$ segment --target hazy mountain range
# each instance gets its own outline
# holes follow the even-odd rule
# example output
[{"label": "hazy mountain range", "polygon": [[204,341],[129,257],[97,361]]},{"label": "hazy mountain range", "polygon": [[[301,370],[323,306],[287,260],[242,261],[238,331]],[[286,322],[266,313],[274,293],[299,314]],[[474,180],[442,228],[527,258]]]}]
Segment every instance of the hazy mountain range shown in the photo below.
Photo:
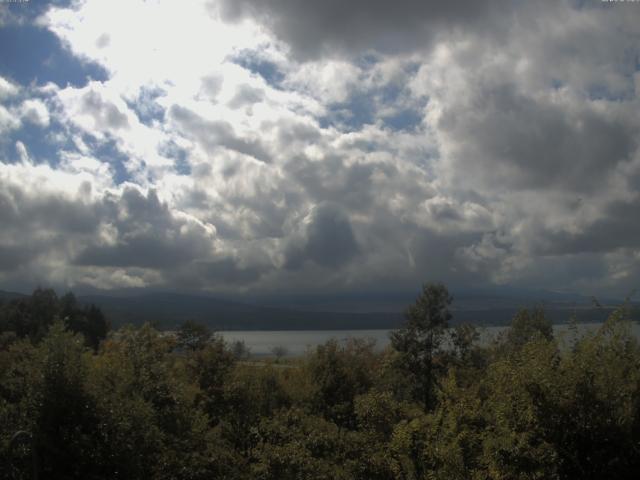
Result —
[{"label": "hazy mountain range", "polygon": [[[151,322],[161,328],[171,329],[188,319],[204,323],[218,330],[302,330],[395,328],[401,324],[403,308],[412,303],[415,296],[409,293],[391,293],[348,295],[337,297],[324,297],[319,295],[299,296],[276,296],[220,298],[203,295],[163,292],[120,292],[116,295],[88,294],[78,296],[79,302],[96,304],[104,311],[114,327],[129,323],[136,324]],[[470,322],[479,325],[506,325],[520,308],[542,305],[554,323],[565,323],[574,315],[579,322],[597,322],[605,319],[620,301],[615,299],[599,299],[597,308],[592,298],[579,295],[542,291],[511,289],[496,290],[485,289],[454,292],[453,323]],[[0,299],[5,300],[21,297],[21,293],[0,291]]]}]

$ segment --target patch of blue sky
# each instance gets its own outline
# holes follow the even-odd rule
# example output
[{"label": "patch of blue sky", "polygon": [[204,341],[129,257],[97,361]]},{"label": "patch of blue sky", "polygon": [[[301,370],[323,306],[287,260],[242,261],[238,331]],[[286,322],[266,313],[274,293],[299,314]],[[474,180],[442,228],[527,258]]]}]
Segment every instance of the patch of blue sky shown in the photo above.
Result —
[{"label": "patch of blue sky", "polygon": [[10,137],[6,136],[0,137],[0,163],[9,164],[17,163],[19,161],[19,157],[15,147],[15,142],[12,142]]},{"label": "patch of blue sky", "polygon": [[422,109],[428,101],[426,97],[416,101],[415,99],[411,101],[411,105],[409,106],[406,98],[407,92],[403,85],[399,83],[391,83],[384,86],[380,91],[378,95],[378,100],[381,105],[387,105],[396,106],[407,105],[406,109],[399,106],[393,114],[382,117],[382,120],[386,126],[394,130],[403,131],[412,131],[419,127],[423,119]]},{"label": "patch of blue sky", "polygon": [[636,77],[640,69],[640,49],[636,46],[624,48],[622,63],[614,71],[610,72],[616,75],[620,81],[613,85],[608,85],[606,80],[602,83],[594,83],[589,86],[587,92],[590,100],[601,100],[622,102],[627,101],[632,101],[636,99]]},{"label": "patch of blue sky", "polygon": [[[16,130],[11,133],[9,142],[13,146],[19,141],[25,145],[30,159],[33,163],[48,163],[54,167],[59,161],[58,153],[61,147],[59,143],[55,138],[57,134],[63,132],[63,126],[52,120],[50,124],[46,127],[26,122],[23,125],[20,129]],[[15,150],[13,156],[8,157],[9,160],[13,159],[18,160]]]},{"label": "patch of blue sky", "polygon": [[[573,9],[580,10],[584,8],[584,7],[593,6],[594,2],[592,2],[588,0],[570,0],[569,3]],[[597,2],[600,3],[607,3],[605,2]]]},{"label": "patch of blue sky", "polygon": [[376,107],[375,99],[368,93],[355,93],[346,102],[336,103],[328,106],[328,114],[320,118],[319,122],[322,128],[326,128],[332,126],[343,130],[352,131],[360,130],[365,125],[375,123]]},{"label": "patch of blue sky", "polygon": [[156,100],[166,94],[166,91],[160,88],[142,88],[137,98],[133,101],[127,102],[128,107],[132,109],[137,115],[140,122],[148,126],[152,126],[155,122],[162,121],[165,116],[166,109],[159,104]]},{"label": "patch of blue sky", "polygon": [[367,53],[360,56],[354,61],[355,65],[364,70],[368,70],[376,65],[379,61],[379,56],[373,53]]},{"label": "patch of blue sky", "polygon": [[158,147],[158,153],[162,156],[173,160],[175,169],[178,174],[187,176],[191,174],[191,166],[188,160],[188,152],[173,141],[168,141]]},{"label": "patch of blue sky", "polygon": [[398,100],[402,93],[403,89],[401,85],[392,83],[384,86],[380,91],[379,96],[381,103],[385,104],[390,103],[394,103]]},{"label": "patch of blue sky", "polygon": [[11,15],[16,22],[23,23],[28,23],[32,22],[40,16],[47,12],[51,8],[56,7],[63,8],[71,6],[74,2],[74,0],[27,0],[29,1],[17,2],[8,2],[3,6],[8,9]]},{"label": "patch of blue sky", "polygon": [[25,85],[35,84],[40,85],[52,82],[63,88],[69,85],[80,87],[86,85],[89,79],[102,81],[108,79],[108,72],[101,66],[75,57],[69,50],[64,47],[57,36],[47,29],[28,24],[23,25],[9,24],[0,29],[0,75],[7,77],[20,84]]},{"label": "patch of blue sky", "polygon": [[[72,139],[67,128],[53,119],[47,128],[25,122],[20,129],[14,131],[0,143],[0,153],[3,162],[14,163],[21,161],[16,146],[16,142],[21,142],[25,145],[30,161],[36,164],[47,163],[54,168],[60,164],[60,151],[79,151]],[[108,164],[112,173],[114,182],[118,185],[126,181],[132,180],[132,176],[127,166],[129,158],[118,149],[116,141],[112,139],[98,140],[88,134],[83,134],[82,140],[89,150],[88,155],[93,157],[100,161]]]},{"label": "patch of blue sky", "polygon": [[428,101],[415,103],[407,108],[398,108],[396,113],[384,117],[379,115],[379,109],[386,105],[394,105],[402,102],[403,89],[401,85],[390,84],[377,91],[359,92],[354,93],[346,102],[336,103],[329,106],[327,115],[319,119],[320,127],[325,128],[331,126],[349,131],[356,131],[369,124],[373,124],[380,119],[389,128],[400,131],[413,130],[420,126],[422,119],[421,107]]},{"label": "patch of blue sky", "polygon": [[587,91],[590,100],[602,100],[616,102],[620,102],[633,100],[635,97],[635,88],[629,84],[628,88],[621,90],[611,90],[608,86],[599,84],[590,85]]},{"label": "patch of blue sky", "polygon": [[109,164],[113,177],[114,182],[118,185],[127,181],[131,181],[132,177],[127,166],[130,159],[118,149],[116,141],[112,139],[98,141],[93,137],[89,135],[85,135],[82,139],[91,150],[92,156],[101,161]]},{"label": "patch of blue sky", "polygon": [[407,110],[402,110],[391,116],[383,117],[384,124],[391,129],[398,131],[414,131],[420,126],[424,115],[419,110],[411,109],[405,109]]},{"label": "patch of blue sky", "polygon": [[253,51],[245,50],[232,57],[229,61],[246,69],[255,74],[261,76],[271,87],[278,88],[285,77],[276,64],[266,59],[261,58],[259,54]]}]

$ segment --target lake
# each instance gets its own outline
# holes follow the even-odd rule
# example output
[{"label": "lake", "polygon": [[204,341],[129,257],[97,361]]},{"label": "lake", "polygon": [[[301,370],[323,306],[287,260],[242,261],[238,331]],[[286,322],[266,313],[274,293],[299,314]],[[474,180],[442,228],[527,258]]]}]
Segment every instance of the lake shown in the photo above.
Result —
[{"label": "lake", "polygon": [[[343,341],[349,338],[375,339],[377,349],[382,350],[389,344],[389,334],[392,330],[317,330],[315,331],[221,331],[217,332],[228,342],[243,341],[250,350],[252,356],[261,356],[272,355],[273,347],[285,347],[288,356],[298,356],[303,354],[308,350],[324,343],[333,338]],[[480,341],[486,344],[508,327],[499,326],[479,328],[481,336]],[[554,326],[554,331],[557,338],[570,336],[569,325],[563,324]],[[578,325],[578,332],[581,333],[595,330],[602,324],[590,323]],[[640,324],[634,322],[632,329],[636,337],[640,339]]]}]

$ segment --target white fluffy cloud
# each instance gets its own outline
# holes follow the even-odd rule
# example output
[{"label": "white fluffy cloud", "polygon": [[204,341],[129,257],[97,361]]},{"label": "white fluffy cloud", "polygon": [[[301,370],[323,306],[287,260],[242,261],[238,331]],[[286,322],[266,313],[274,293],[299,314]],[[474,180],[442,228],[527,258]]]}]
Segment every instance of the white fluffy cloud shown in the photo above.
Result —
[{"label": "white fluffy cloud", "polygon": [[0,102],[8,98],[15,96],[19,92],[19,88],[14,84],[8,80],[0,76]]},{"label": "white fluffy cloud", "polygon": [[30,99],[23,102],[20,106],[20,111],[22,119],[33,124],[43,127],[49,126],[50,118],[47,106],[40,100],[36,99]]}]

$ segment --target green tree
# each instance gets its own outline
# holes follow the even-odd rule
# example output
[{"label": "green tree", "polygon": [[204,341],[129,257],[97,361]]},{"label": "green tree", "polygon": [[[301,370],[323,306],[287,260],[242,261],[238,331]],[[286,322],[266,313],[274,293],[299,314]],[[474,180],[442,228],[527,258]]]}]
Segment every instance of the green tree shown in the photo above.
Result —
[{"label": "green tree", "polygon": [[13,331],[20,338],[28,337],[32,342],[37,343],[45,336],[49,328],[59,315],[59,305],[58,298],[54,290],[50,289],[45,289],[38,287],[31,296],[12,300],[3,306],[1,314],[0,325],[0,329],[4,331]]},{"label": "green tree", "polygon": [[246,344],[244,340],[235,340],[231,345],[230,349],[234,356],[236,360],[248,360],[251,356],[251,350]]},{"label": "green tree", "polygon": [[95,404],[85,386],[90,355],[86,351],[82,337],[66,331],[62,322],[55,322],[39,348],[41,355],[40,369],[42,380],[37,396],[37,410],[32,434],[34,438],[40,461],[41,475],[45,478],[90,478],[98,472],[95,460],[97,438],[92,434],[97,421]]},{"label": "green tree", "polygon": [[172,355],[173,339],[161,335],[147,324],[140,328],[125,328],[106,341],[98,356],[94,356],[88,384],[99,416],[94,435],[99,441],[95,463],[101,466],[102,478],[165,479],[179,479],[190,480],[225,477],[225,465],[232,462],[233,453],[226,454],[230,449],[210,427],[207,416],[197,403],[199,390],[190,375],[182,356]]},{"label": "green tree", "polygon": [[450,334],[451,342],[454,352],[458,359],[463,363],[468,363],[473,355],[474,347],[480,336],[478,330],[474,325],[467,323],[462,323],[464,324],[457,325],[452,329]]},{"label": "green tree", "polygon": [[278,345],[271,348],[271,352],[275,357],[276,359],[276,363],[279,363],[281,359],[287,355],[288,354],[288,350],[285,346],[279,345]]},{"label": "green tree", "polygon": [[533,339],[540,338],[547,340],[553,339],[553,326],[541,307],[536,307],[532,309],[523,309],[516,313],[509,328],[503,336],[502,341],[507,350],[511,350],[518,349]]},{"label": "green tree", "polygon": [[105,339],[109,330],[109,323],[100,308],[92,304],[84,308],[79,305],[75,296],[72,292],[68,292],[60,298],[59,305],[60,316],[69,330],[75,333],[79,333],[83,335],[87,346],[97,351],[101,341]]},{"label": "green tree", "polygon": [[24,339],[11,342],[6,348],[0,349],[0,479],[26,479],[31,477],[31,451],[33,446],[29,444],[29,449],[15,449],[9,452],[9,444],[14,434],[19,431],[33,432],[38,414],[39,394],[42,390],[41,353],[29,340]]},{"label": "green tree", "polygon": [[353,460],[350,438],[340,434],[340,429],[334,424],[320,417],[309,415],[296,407],[279,413],[270,418],[264,418],[256,430],[257,444],[253,452],[251,466],[251,478],[262,480],[345,480],[355,478],[347,469],[347,464]]},{"label": "green tree", "polygon": [[31,326],[29,336],[34,340],[38,340],[44,336],[59,314],[58,296],[53,289],[45,289],[38,287],[32,294],[28,301],[28,313],[27,320]]},{"label": "green tree", "polygon": [[278,409],[289,407],[290,402],[282,386],[276,369],[267,366],[259,368],[252,366],[238,366],[232,373],[224,384],[223,393],[224,409],[220,425],[224,438],[228,440],[243,457],[247,458],[254,443],[252,432],[263,418],[271,417]]},{"label": "green tree", "polygon": [[367,392],[373,384],[373,376],[376,369],[373,348],[374,344],[365,340],[353,339],[347,340],[346,344],[342,345],[335,339],[331,339],[323,345],[317,347],[315,353],[311,355],[306,366],[312,385],[314,386],[311,401],[313,411],[321,414],[327,419],[342,427],[355,428],[356,424],[356,417],[354,403],[356,397]]},{"label": "green tree", "polygon": [[191,320],[186,320],[179,328],[177,332],[177,346],[182,349],[189,351],[193,351],[203,349],[210,341],[213,335],[211,331],[207,326]]},{"label": "green tree", "polygon": [[208,414],[211,425],[217,426],[225,410],[224,388],[232,372],[236,362],[235,356],[226,347],[222,337],[215,336],[204,348],[194,351],[187,359],[187,368],[199,389],[196,401],[199,406]]},{"label": "green tree", "polygon": [[446,287],[441,284],[424,284],[421,293],[416,300],[405,312],[405,325],[400,329],[391,333],[391,343],[394,349],[400,353],[399,365],[400,369],[411,375],[415,383],[414,394],[416,399],[421,402],[425,410],[430,410],[435,404],[436,397],[435,390],[438,366],[435,357],[439,353],[449,321],[452,316],[448,308],[453,300]]},{"label": "green tree", "polygon": [[109,328],[109,323],[101,310],[94,305],[83,307],[79,304],[74,294],[70,292],[58,298],[54,290],[38,288],[30,296],[12,300],[4,305],[0,306],[0,332],[12,332],[19,338],[28,337],[32,342],[37,343],[44,337],[55,320],[62,320],[68,330],[74,333],[80,333],[84,336],[86,345],[97,351],[100,343],[107,335]]}]

